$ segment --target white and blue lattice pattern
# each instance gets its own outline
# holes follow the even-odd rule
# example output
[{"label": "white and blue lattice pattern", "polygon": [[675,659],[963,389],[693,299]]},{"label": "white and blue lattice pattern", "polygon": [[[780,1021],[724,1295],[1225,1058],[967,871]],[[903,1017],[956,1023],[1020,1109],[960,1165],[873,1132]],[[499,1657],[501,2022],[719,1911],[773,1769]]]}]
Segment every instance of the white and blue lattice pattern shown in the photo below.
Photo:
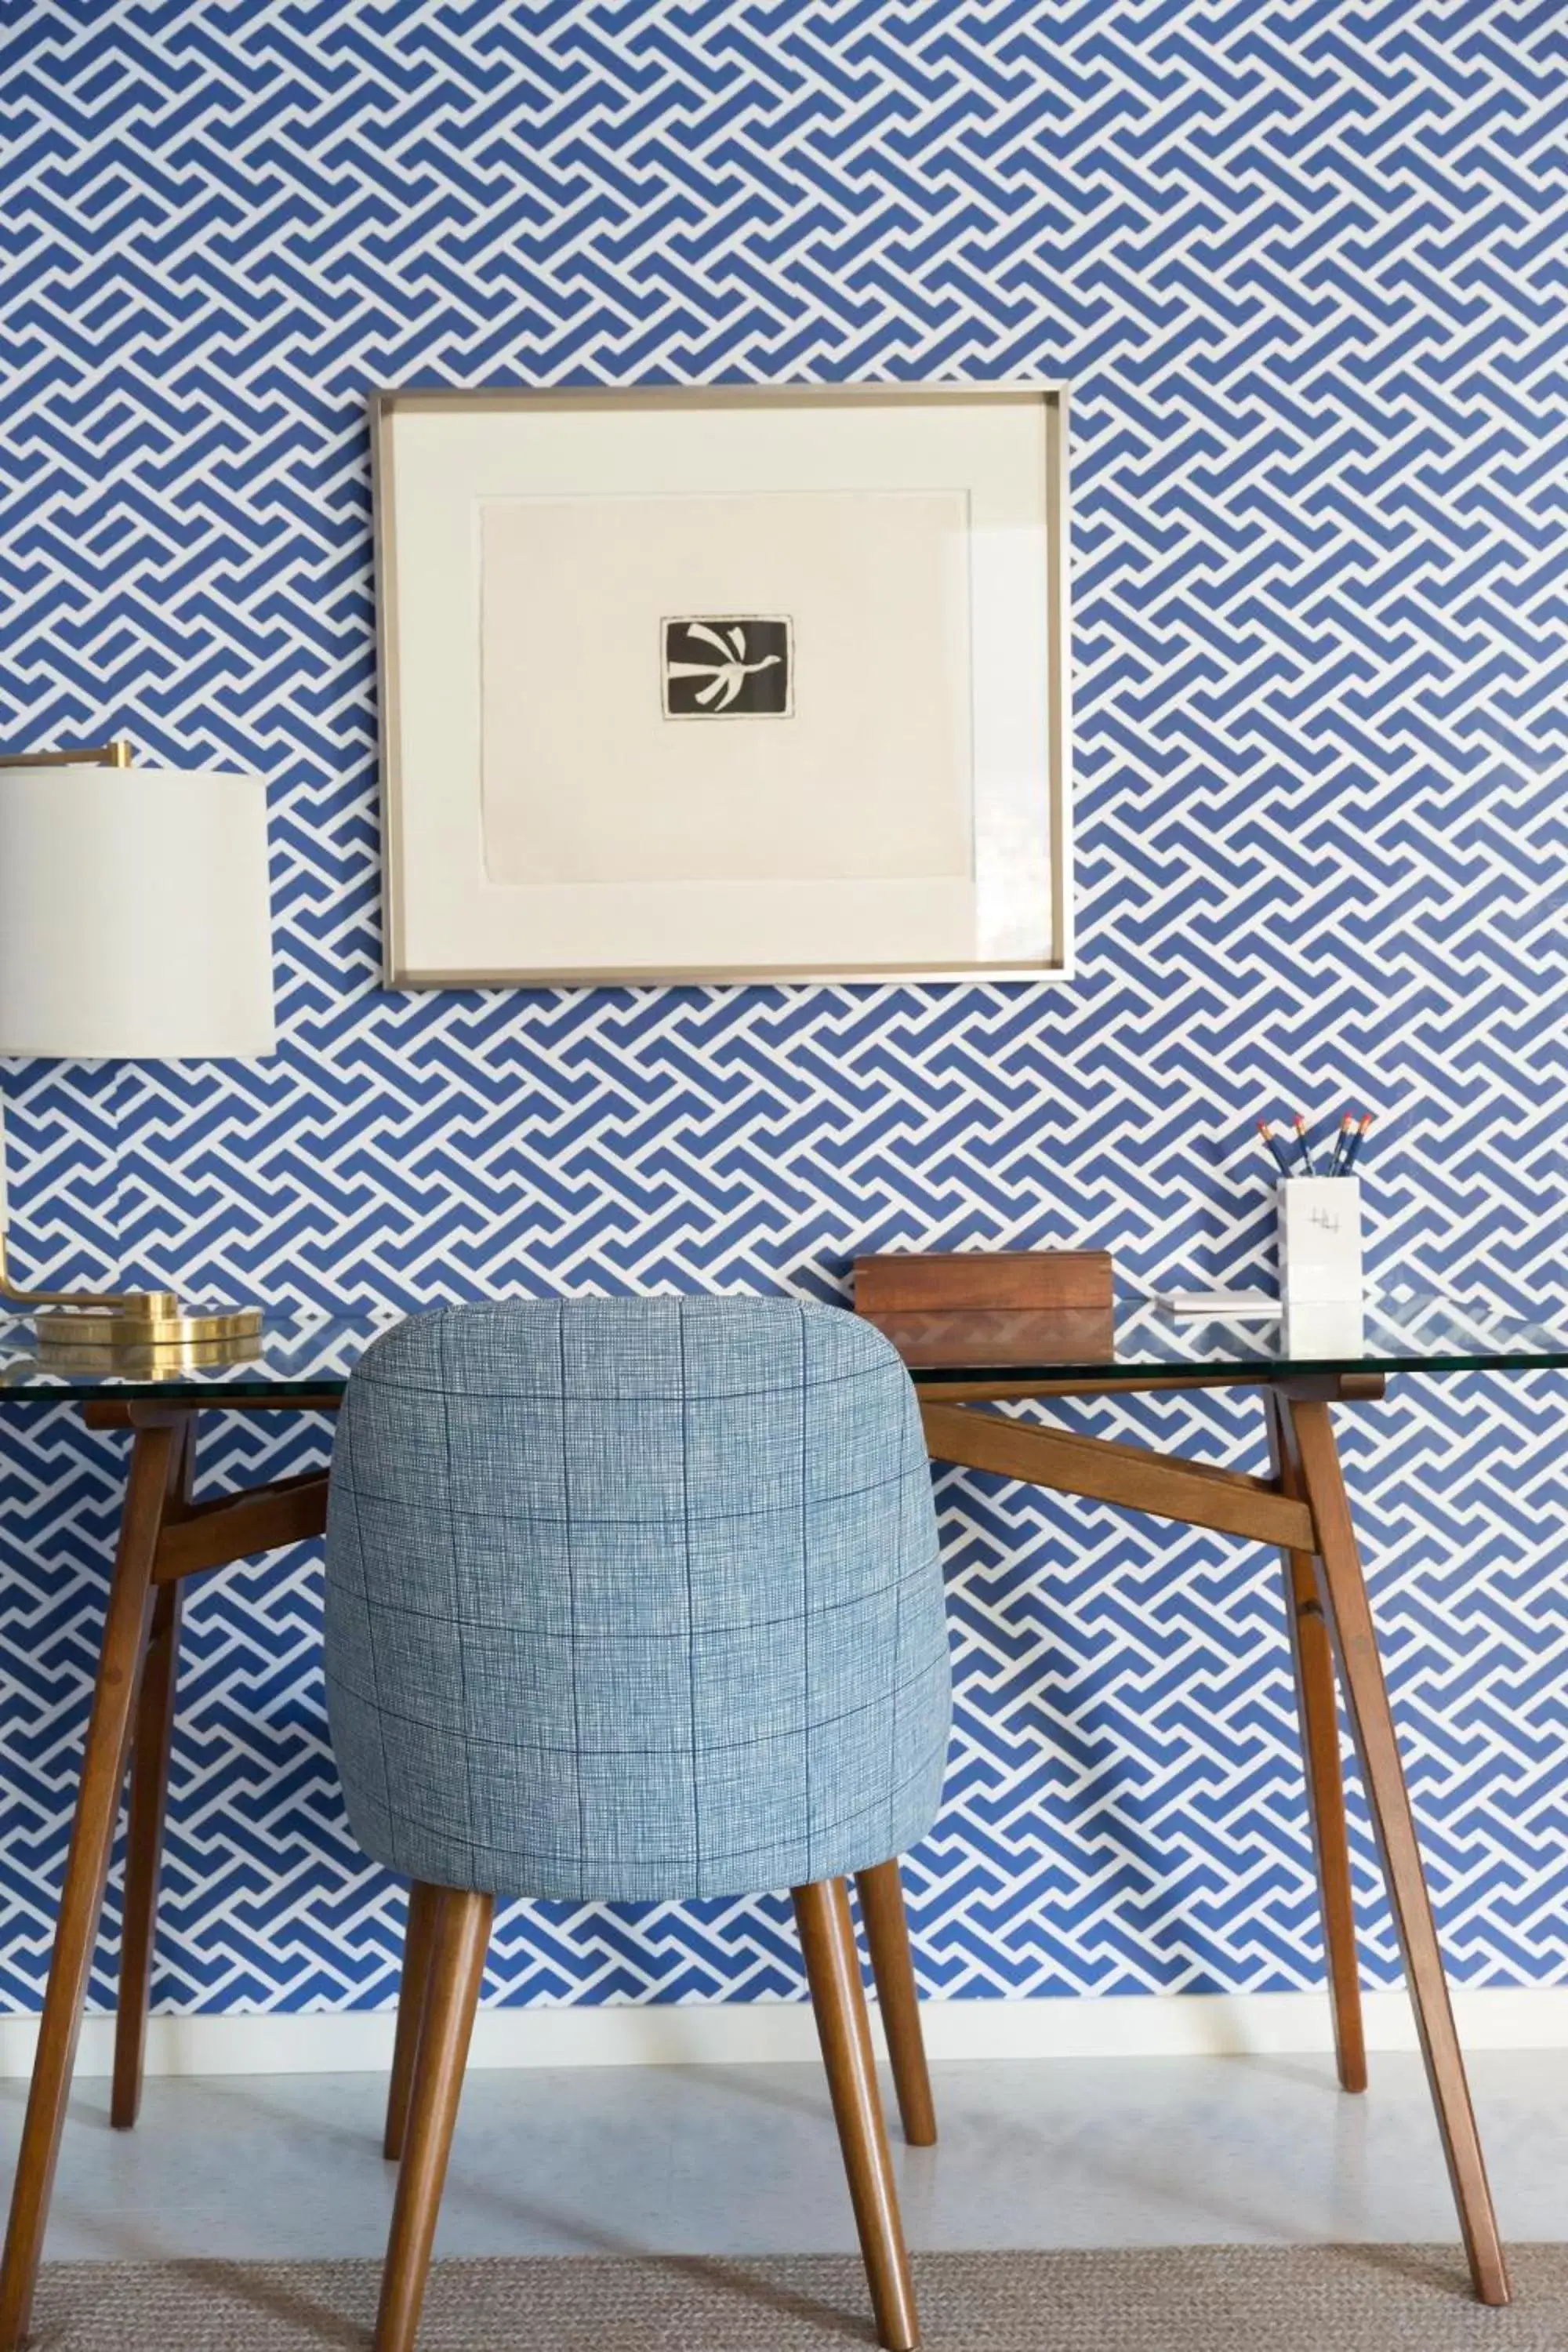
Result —
[{"label": "white and blue lattice pattern", "polygon": [[[470,2],[15,0],[0,81],[0,740],[32,744],[126,729],[151,757],[258,764],[270,777],[284,1051],[255,1069],[14,1067],[7,1077],[21,1241],[41,1277],[155,1272],[313,1302],[663,1287],[833,1293],[859,1249],[973,1244],[1109,1244],[1128,1276],[1268,1277],[1270,1226],[1254,1110],[1367,1098],[1384,1114],[1372,1181],[1380,1269],[1503,1295],[1561,1286],[1563,933],[1564,26],[1559,11],[1489,5],[1212,9],[1183,0],[690,0]],[[1020,375],[1072,382],[1081,974],[1074,985],[381,995],[365,391],[376,383]],[[970,1995],[1302,1986],[1320,1972],[1275,1562],[1246,1548],[950,1474],[942,1482],[960,1704],[948,1811],[912,1869],[924,1982]],[[1564,1383],[1431,1382],[1357,1416],[1349,1448],[1445,1933],[1461,1979],[1535,1983],[1568,1975]],[[390,1997],[399,1900],[350,1844],[322,1733],[317,1561],[307,1552],[216,1578],[192,1599],[158,1994],[175,2006],[355,2006]],[[0,1447],[2,2000],[37,2003],[122,1465],[122,1443],[38,1409],[6,1413]],[[539,1905],[502,1920],[490,1979],[500,1999],[740,1998],[800,1990],[779,1903],[614,1913]],[[1256,1458],[1255,1407],[1161,1400],[1085,1411],[1086,1424]],[[212,1477],[296,1468],[324,1436],[281,1422],[214,1423]],[[1397,1966],[1364,1837],[1357,1850],[1373,1979]]]}]

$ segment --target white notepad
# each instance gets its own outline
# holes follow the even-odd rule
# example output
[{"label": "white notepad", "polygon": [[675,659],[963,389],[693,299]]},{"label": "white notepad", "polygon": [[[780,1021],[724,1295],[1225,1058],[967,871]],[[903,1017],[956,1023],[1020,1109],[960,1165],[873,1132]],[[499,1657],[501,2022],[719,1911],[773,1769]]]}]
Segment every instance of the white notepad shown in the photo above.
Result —
[{"label": "white notepad", "polygon": [[1214,1291],[1158,1293],[1158,1304],[1172,1313],[1182,1315],[1274,1319],[1281,1313],[1279,1300],[1253,1291]]}]

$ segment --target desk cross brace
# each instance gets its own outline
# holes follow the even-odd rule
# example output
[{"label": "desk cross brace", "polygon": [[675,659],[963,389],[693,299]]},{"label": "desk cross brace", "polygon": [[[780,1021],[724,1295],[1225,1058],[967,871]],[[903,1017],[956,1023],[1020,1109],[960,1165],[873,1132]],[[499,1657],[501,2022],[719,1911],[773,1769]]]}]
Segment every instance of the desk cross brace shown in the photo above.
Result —
[{"label": "desk cross brace", "polygon": [[[1083,1379],[930,1383],[921,1402],[932,1458],[1268,1544],[1281,1550],[1342,2085],[1359,2092],[1366,2080],[1334,1677],[1335,1658],[1379,1845],[1475,2291],[1483,2303],[1506,2304],[1510,2292],[1330,1414],[1329,1401],[1382,1395],[1376,1376],[1306,1379],[1187,1373],[1125,1381]],[[196,1503],[192,1498],[196,1407],[103,1402],[86,1408],[91,1425],[133,1430],[132,1455],[0,2279],[0,2352],[17,2352],[25,2341],[121,1799],[130,1769],[130,1821],[111,2121],[127,2128],[139,2113],[184,1579],[323,1530],[327,1476],[317,1472]],[[1268,1480],[1128,1444],[1026,1424],[972,1405],[1016,1399],[1251,1385],[1264,1388],[1277,1475]],[[338,1396],[237,1400],[245,1409],[335,1409]]]}]

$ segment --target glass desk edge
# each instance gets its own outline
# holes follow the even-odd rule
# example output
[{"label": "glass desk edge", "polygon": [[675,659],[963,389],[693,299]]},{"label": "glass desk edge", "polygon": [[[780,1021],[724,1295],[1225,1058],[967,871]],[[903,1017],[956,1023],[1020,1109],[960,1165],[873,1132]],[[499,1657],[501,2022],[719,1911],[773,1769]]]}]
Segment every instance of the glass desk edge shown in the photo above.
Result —
[{"label": "glass desk edge", "polygon": [[[1356,1352],[1281,1352],[1278,1318],[1239,1326],[1221,1318],[1176,1318],[1143,1297],[1119,1300],[1113,1331],[1096,1329],[1094,1346],[985,1356],[972,1328],[963,1351],[944,1354],[927,1332],[927,1350],[900,1349],[921,1390],[1080,1383],[1110,1389],[1153,1383],[1248,1386],[1297,1378],[1568,1370],[1568,1300],[1535,1303],[1528,1316],[1482,1305],[1412,1297],[1368,1308],[1365,1344]],[[288,1316],[270,1318],[262,1346],[271,1360],[202,1366],[115,1368],[56,1367],[33,1354],[26,1323],[0,1320],[0,1402],[156,1404],[333,1409],[359,1357],[404,1317],[390,1315]],[[921,1360],[934,1347],[938,1360]]]}]

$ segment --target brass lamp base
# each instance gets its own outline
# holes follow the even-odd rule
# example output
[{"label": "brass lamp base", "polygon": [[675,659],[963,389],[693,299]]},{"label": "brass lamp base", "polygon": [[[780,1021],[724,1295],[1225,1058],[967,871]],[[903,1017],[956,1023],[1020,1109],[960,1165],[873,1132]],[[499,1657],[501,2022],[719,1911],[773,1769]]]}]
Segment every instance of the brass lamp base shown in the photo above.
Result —
[{"label": "brass lamp base", "polygon": [[58,1306],[36,1317],[35,1326],[39,1354],[68,1353],[74,1358],[89,1356],[119,1361],[126,1357],[216,1361],[248,1353],[262,1333],[263,1309],[253,1302],[208,1307],[184,1305],[173,1292],[136,1293],[79,1307]]}]

